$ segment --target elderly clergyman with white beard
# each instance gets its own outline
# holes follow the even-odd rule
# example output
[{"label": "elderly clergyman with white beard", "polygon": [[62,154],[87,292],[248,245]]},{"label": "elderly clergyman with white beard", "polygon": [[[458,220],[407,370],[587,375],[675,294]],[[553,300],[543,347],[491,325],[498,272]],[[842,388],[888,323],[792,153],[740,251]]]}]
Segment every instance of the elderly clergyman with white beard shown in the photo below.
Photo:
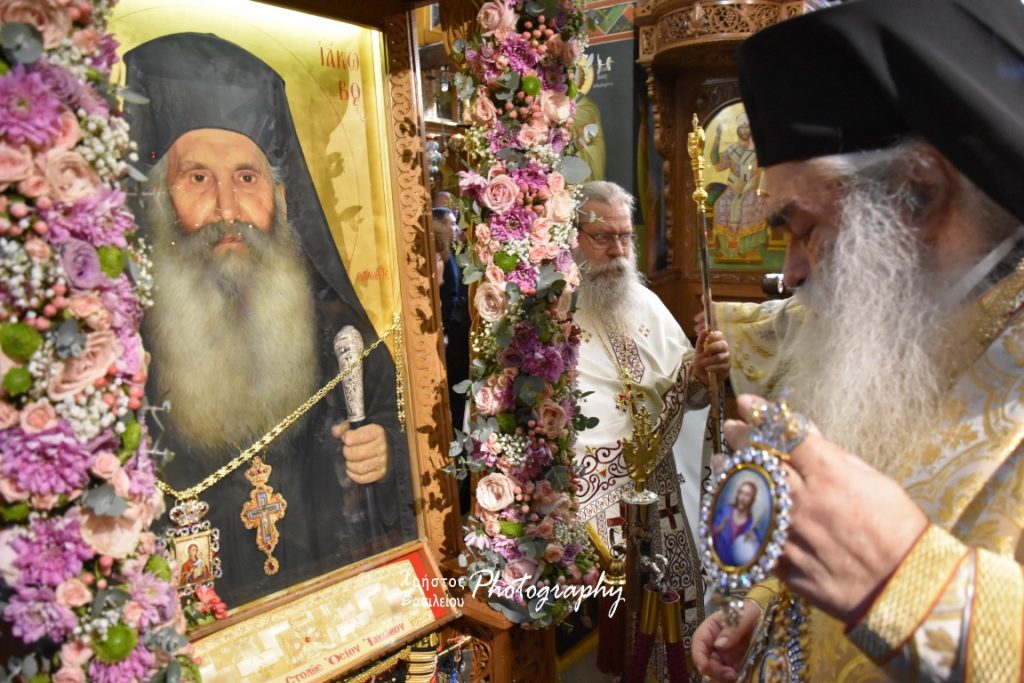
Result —
[{"label": "elderly clergyman with white beard", "polygon": [[578,370],[579,390],[592,393],[581,402],[582,413],[599,418],[598,426],[579,433],[576,444],[577,488],[580,503],[579,518],[588,522],[604,556],[614,544],[625,543],[622,493],[633,486],[623,460],[623,441],[631,437],[635,425],[620,397],[629,390],[659,423],[658,465],[645,485],[660,497],[652,537],[653,552],[667,556],[666,580],[692,607],[686,611],[685,640],[687,644],[703,615],[703,588],[694,535],[700,491],[700,474],[684,482],[677,472],[674,450],[682,460],[695,461],[694,472],[700,473],[703,442],[685,443],[679,435],[686,410],[708,406],[708,372],[725,373],[729,367],[729,350],[720,332],[698,338],[696,353],[676,320],[657,296],[643,285],[633,253],[632,196],[614,182],[594,181],[582,186],[577,257],[581,272],[576,319],[583,331]]},{"label": "elderly clergyman with white beard", "polygon": [[[798,288],[795,300],[761,305],[719,304],[718,319],[734,350],[733,386],[772,398],[787,388],[789,405],[817,425],[787,456],[792,503],[788,540],[774,578],[749,592],[738,627],[727,627],[721,612],[709,617],[694,638],[694,659],[703,674],[716,681],[736,680],[749,647],[748,670],[756,681],[1021,681],[1024,674],[1024,578],[1020,562],[1024,491],[1024,227],[1024,5],[1018,0],[864,0],[783,22],[752,37],[739,49],[741,89],[766,179],[769,222],[789,233],[784,282]],[[738,448],[750,437],[745,422],[726,423],[726,441]],[[761,399],[740,396],[739,411],[748,422]]]},{"label": "elderly clergyman with white beard", "polygon": [[[150,421],[150,428],[175,456],[161,474],[168,486],[180,491],[200,483],[277,425],[340,371],[333,340],[342,327],[354,326],[367,348],[377,338],[344,272],[299,148],[281,78],[259,59],[235,45],[211,35],[174,34],[145,43],[126,54],[127,86],[149,98],[149,104],[128,106],[133,132],[150,173],[138,219],[152,245],[156,291],[143,325],[145,345],[153,357],[146,391],[152,404],[170,403],[170,411]],[[208,517],[219,531],[223,577],[214,584],[219,595],[232,608],[415,538],[416,531],[406,438],[397,425],[394,363],[383,345],[363,361],[365,424],[350,426],[341,386],[328,394],[259,454],[272,471],[267,484],[285,499],[286,507],[276,518],[275,572],[257,543],[257,529],[245,528],[242,518],[255,484],[244,476],[253,461],[245,463],[197,495],[211,507]]]}]

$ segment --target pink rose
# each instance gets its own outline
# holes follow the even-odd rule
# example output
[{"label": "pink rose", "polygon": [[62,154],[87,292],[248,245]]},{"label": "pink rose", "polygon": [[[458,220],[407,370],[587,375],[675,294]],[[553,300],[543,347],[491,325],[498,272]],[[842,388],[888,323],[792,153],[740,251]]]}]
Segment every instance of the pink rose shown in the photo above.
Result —
[{"label": "pink rose", "polygon": [[500,213],[506,212],[514,206],[517,200],[519,189],[514,180],[509,175],[498,175],[490,180],[483,193],[482,200],[483,204],[495,212]]},{"label": "pink rose", "polygon": [[140,543],[139,548],[140,553],[148,556],[156,553],[157,545],[157,538],[155,534],[151,532],[143,532],[140,536]]},{"label": "pink rose", "polygon": [[534,220],[530,228],[530,239],[533,244],[544,244],[550,240],[550,229],[552,224],[550,219],[542,216]]},{"label": "pink rose", "polygon": [[582,578],[580,569],[574,564],[572,564],[566,569],[570,582],[574,584],[579,584]]},{"label": "pink rose", "polygon": [[547,179],[548,188],[553,193],[560,193],[564,191],[565,187],[565,180],[563,175],[558,172],[552,172]]},{"label": "pink rose", "polygon": [[60,0],[0,0],[0,24],[9,23],[26,23],[35,26],[43,35],[44,48],[54,48],[66,37],[71,27],[71,17],[68,10]]},{"label": "pink rose", "polygon": [[554,522],[550,517],[546,517],[536,526],[535,534],[541,538],[550,539],[554,530]]},{"label": "pink rose", "polygon": [[131,482],[127,472],[122,468],[118,469],[110,480],[115,493],[122,498],[128,498],[130,493],[130,488]]},{"label": "pink rose", "polygon": [[528,253],[528,260],[533,264],[540,264],[546,257],[546,250],[544,246],[533,246]]},{"label": "pink rose", "polygon": [[[32,506],[38,510],[48,511],[53,509],[60,497],[59,494],[53,493],[46,494],[32,494],[30,502]],[[69,494],[69,498],[77,497],[78,493]]]},{"label": "pink rose", "polygon": [[[0,429],[7,429],[20,423],[20,419],[19,411],[10,404],[5,401],[0,401]],[[0,372],[1,377],[6,372]]]},{"label": "pink rose", "polygon": [[569,314],[572,302],[572,293],[571,288],[566,287],[558,297],[552,310],[553,316],[557,319],[562,320],[566,318]]},{"label": "pink rose", "polygon": [[18,192],[28,198],[37,198],[45,195],[50,192],[50,188],[45,176],[38,174],[34,174],[18,182],[17,187]]},{"label": "pink rose", "polygon": [[548,544],[545,550],[544,557],[545,561],[552,564],[560,562],[563,558],[564,554],[564,548],[561,543],[556,541]]},{"label": "pink rose", "polygon": [[51,378],[48,389],[48,396],[55,401],[60,401],[67,396],[73,396],[98,379],[105,376],[109,368],[117,359],[117,342],[113,331],[105,330],[87,334],[85,350],[79,356],[55,363],[56,372]]},{"label": "pink rose", "polygon": [[541,111],[550,124],[556,125],[565,122],[572,114],[572,102],[565,94],[550,90],[545,90],[540,94],[539,101]]},{"label": "pink rose", "polygon": [[580,283],[580,274],[578,265],[573,262],[569,266],[566,272],[566,278],[568,286],[574,289],[578,287]]},{"label": "pink rose", "polygon": [[7,502],[20,502],[28,499],[29,493],[20,489],[12,478],[0,478],[0,494]]},{"label": "pink rose", "polygon": [[108,555],[116,559],[124,559],[136,548],[143,526],[142,520],[128,516],[114,516],[96,515],[84,507],[80,509],[81,534],[82,538],[97,554]]},{"label": "pink rose", "polygon": [[123,612],[125,621],[129,626],[136,627],[138,626],[143,615],[144,609],[142,605],[139,602],[131,600],[124,604]]},{"label": "pink rose", "polygon": [[503,287],[495,285],[490,282],[485,282],[478,287],[474,300],[477,312],[486,321],[493,322],[504,316],[507,310],[508,300]]},{"label": "pink rose", "polygon": [[501,512],[515,501],[514,485],[511,479],[500,473],[493,473],[481,478],[478,482],[476,490],[476,499],[482,509],[493,512]]},{"label": "pink rose", "polygon": [[479,88],[477,92],[477,96],[470,107],[467,111],[467,116],[470,122],[482,126],[492,123],[495,119],[497,115],[497,110],[490,98],[489,91],[485,88]]},{"label": "pink rose", "polygon": [[77,668],[65,665],[53,674],[51,679],[52,683],[85,683],[85,675],[83,669],[80,667]]},{"label": "pink rose", "polygon": [[112,323],[112,314],[103,304],[100,295],[94,291],[86,293],[77,293],[71,296],[68,301],[68,310],[76,317],[82,320],[94,330],[105,330],[110,328]]},{"label": "pink rose", "polygon": [[72,43],[82,52],[86,54],[92,53],[96,48],[99,42],[100,36],[96,30],[91,28],[87,28],[75,32],[72,36]]},{"label": "pink rose", "polygon": [[474,396],[474,403],[478,412],[482,415],[488,416],[493,415],[500,411],[500,402],[493,388],[486,386],[482,386]]},{"label": "pink rose", "polygon": [[30,176],[34,170],[31,149],[26,145],[11,145],[5,142],[0,142],[0,184],[14,183],[22,180]]},{"label": "pink rose", "polygon": [[26,251],[33,260],[37,262],[43,262],[49,259],[51,253],[51,249],[45,240],[35,237],[30,237],[25,241],[24,246]]},{"label": "pink rose", "polygon": [[537,125],[532,123],[529,125],[523,126],[518,133],[518,140],[521,146],[528,147],[538,144],[544,144],[548,142],[549,132],[547,127],[543,125]]},{"label": "pink rose", "polygon": [[113,453],[109,451],[102,451],[96,457],[90,469],[91,472],[99,478],[108,481],[118,472],[122,470],[121,463],[118,457]]},{"label": "pink rose", "polygon": [[564,46],[560,56],[564,64],[571,66],[579,62],[582,56],[582,46],[579,41],[575,39],[572,39],[564,44]]},{"label": "pink rose", "polygon": [[16,552],[12,547],[12,542],[20,536],[19,532],[13,529],[0,530],[0,577],[10,586],[16,585],[20,573],[15,565],[15,561],[19,558]]},{"label": "pink rose", "polygon": [[545,42],[546,50],[546,54],[557,59],[560,59],[563,53],[565,47],[565,43],[559,34],[555,34]]},{"label": "pink rose", "polygon": [[35,434],[50,428],[57,424],[57,416],[53,407],[48,401],[42,400],[38,400],[25,406],[22,410],[20,416],[20,424],[23,431],[29,434]]},{"label": "pink rose", "polygon": [[477,19],[482,29],[481,35],[487,37],[499,32],[506,34],[515,26],[517,17],[513,9],[504,2],[488,1],[483,4],[477,14]]},{"label": "pink rose", "polygon": [[559,223],[568,221],[574,214],[576,207],[576,202],[569,193],[565,192],[553,193],[545,207],[545,216],[554,222]]},{"label": "pink rose", "polygon": [[488,266],[485,271],[485,277],[487,282],[499,287],[504,291],[504,286],[505,282],[504,271],[500,268],[492,264]]},{"label": "pink rose", "polygon": [[549,400],[544,400],[536,410],[537,420],[539,424],[543,426],[548,436],[557,438],[563,435],[567,424],[567,417],[563,408],[556,402]]},{"label": "pink rose", "polygon": [[492,537],[496,537],[500,535],[501,531],[500,523],[496,520],[489,520],[484,523],[484,528],[486,535]]},{"label": "pink rose", "polygon": [[94,193],[99,183],[99,179],[92,167],[81,155],[74,151],[63,149],[53,149],[45,154],[42,158],[45,165],[44,174],[49,185],[52,198],[57,201],[71,202]]},{"label": "pink rose", "polygon": [[592,586],[596,585],[600,575],[597,567],[591,567],[582,578],[583,582],[587,585]]},{"label": "pink rose", "polygon": [[154,489],[152,495],[147,499],[139,503],[135,503],[131,504],[125,514],[129,517],[140,520],[145,528],[152,525],[153,521],[162,516],[166,509],[165,499],[162,492],[158,489]]},{"label": "pink rose", "polygon": [[474,239],[478,244],[483,243],[485,244],[490,242],[492,238],[492,234],[490,228],[487,224],[482,223],[475,226],[473,233]]},{"label": "pink rose", "polygon": [[53,146],[59,149],[70,150],[77,144],[81,137],[81,131],[79,126],[77,117],[72,113],[68,111],[63,111],[60,117],[61,125],[61,129]]},{"label": "pink rose", "polygon": [[67,642],[62,646],[60,654],[61,660],[66,666],[80,667],[84,666],[92,657],[94,653],[90,647],[80,641]]},{"label": "pink rose", "polygon": [[63,582],[57,587],[56,594],[57,603],[67,607],[74,608],[82,606],[91,602],[92,598],[92,593],[85,583],[77,578],[73,577]]},{"label": "pink rose", "polygon": [[519,585],[529,585],[533,583],[533,579],[538,576],[538,563],[533,560],[526,558],[520,558],[515,560],[508,562],[502,572],[501,578],[508,583]]}]

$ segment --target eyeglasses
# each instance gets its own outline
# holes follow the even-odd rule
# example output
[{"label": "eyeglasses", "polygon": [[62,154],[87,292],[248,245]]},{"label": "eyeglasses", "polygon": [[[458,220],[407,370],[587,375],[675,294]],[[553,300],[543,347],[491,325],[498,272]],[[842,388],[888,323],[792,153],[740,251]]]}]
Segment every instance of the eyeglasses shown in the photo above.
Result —
[{"label": "eyeglasses", "polygon": [[632,244],[634,236],[632,232],[623,234],[611,233],[602,233],[592,234],[580,228],[579,232],[587,236],[597,247],[607,248],[614,242],[618,242],[619,246],[624,248]]}]

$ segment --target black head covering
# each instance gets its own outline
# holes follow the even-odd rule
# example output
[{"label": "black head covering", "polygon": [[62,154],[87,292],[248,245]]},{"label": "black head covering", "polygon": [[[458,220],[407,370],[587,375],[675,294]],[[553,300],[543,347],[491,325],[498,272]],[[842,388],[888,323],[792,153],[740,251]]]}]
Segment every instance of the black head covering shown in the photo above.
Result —
[{"label": "black head covering", "polygon": [[271,165],[279,171],[286,190],[288,222],[294,227],[306,256],[337,295],[368,323],[345,273],[299,144],[286,95],[284,81],[271,67],[249,52],[212,34],[180,33],[156,38],[125,53],[126,84],[129,89],[148,98],[149,104],[126,103],[125,112],[133,138],[139,146],[140,166],[147,172],[182,134],[196,129],[213,128],[233,131],[247,136],[263,151]]},{"label": "black head covering", "polygon": [[884,148],[908,134],[921,136],[942,152],[954,165],[999,204],[1024,221],[1024,55],[1024,4],[1019,0],[862,0],[788,20],[754,35],[740,46],[739,58],[741,92],[750,121],[759,161],[763,166],[826,155]]}]

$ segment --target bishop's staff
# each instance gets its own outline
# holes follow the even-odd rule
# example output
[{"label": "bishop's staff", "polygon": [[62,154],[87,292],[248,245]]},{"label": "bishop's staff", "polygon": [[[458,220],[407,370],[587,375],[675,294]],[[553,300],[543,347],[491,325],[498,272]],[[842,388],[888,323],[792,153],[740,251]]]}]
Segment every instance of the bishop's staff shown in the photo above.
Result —
[{"label": "bishop's staff", "polygon": [[[695,189],[692,196],[697,206],[697,215],[698,255],[701,275],[703,308],[707,333],[717,330],[717,326],[712,299],[706,204],[708,196],[704,186],[704,159],[705,133],[695,112],[692,118],[693,131],[688,134],[688,148],[695,181]],[[714,373],[709,372],[709,385],[711,397],[709,421],[714,455],[722,453],[722,425],[721,404],[722,386],[721,381]]]}]

